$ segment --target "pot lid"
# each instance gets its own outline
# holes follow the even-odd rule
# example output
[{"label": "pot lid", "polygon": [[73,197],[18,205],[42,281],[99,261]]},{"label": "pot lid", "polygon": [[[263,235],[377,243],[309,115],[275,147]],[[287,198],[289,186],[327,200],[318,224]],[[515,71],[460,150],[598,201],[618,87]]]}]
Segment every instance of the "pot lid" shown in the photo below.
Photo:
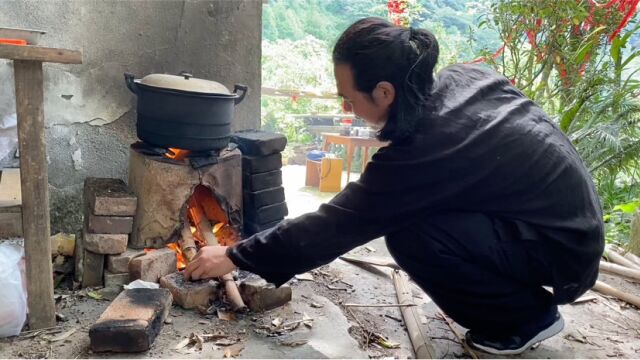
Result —
[{"label": "pot lid", "polygon": [[146,76],[139,80],[139,83],[154,87],[181,91],[185,91],[209,94],[234,95],[222,84],[214,81],[196,78],[188,73],[183,72],[179,75],[161,74],[151,74]]}]

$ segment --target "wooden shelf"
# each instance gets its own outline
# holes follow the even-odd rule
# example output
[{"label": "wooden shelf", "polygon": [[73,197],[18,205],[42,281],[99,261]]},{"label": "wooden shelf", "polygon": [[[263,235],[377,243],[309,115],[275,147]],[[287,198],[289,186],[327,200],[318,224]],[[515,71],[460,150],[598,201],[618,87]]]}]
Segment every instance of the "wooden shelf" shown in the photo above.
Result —
[{"label": "wooden shelf", "polygon": [[82,64],[82,56],[81,51],[64,49],[43,47],[39,46],[21,46],[0,44],[0,59],[21,60],[47,62],[69,64]]}]

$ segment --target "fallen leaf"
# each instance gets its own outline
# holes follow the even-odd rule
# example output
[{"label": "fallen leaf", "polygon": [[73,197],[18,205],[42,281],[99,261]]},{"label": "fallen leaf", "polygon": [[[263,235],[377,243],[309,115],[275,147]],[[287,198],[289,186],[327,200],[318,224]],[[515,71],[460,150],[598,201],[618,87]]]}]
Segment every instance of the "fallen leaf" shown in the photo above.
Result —
[{"label": "fallen leaf", "polygon": [[228,336],[225,334],[220,333],[217,333],[213,334],[201,334],[200,336],[206,341],[214,340],[219,339],[225,338]]},{"label": "fallen leaf", "polygon": [[232,312],[227,312],[219,310],[218,309],[217,314],[218,318],[225,321],[235,321],[236,319],[235,314]]},{"label": "fallen leaf", "polygon": [[291,339],[287,340],[282,340],[278,343],[280,343],[280,345],[294,347],[306,344],[307,342],[308,344],[308,339]]},{"label": "fallen leaf", "polygon": [[52,337],[46,337],[46,340],[50,342],[55,342],[63,340],[67,338],[71,335],[76,332],[77,328],[73,328],[56,336]]},{"label": "fallen leaf", "polygon": [[174,348],[176,350],[182,349],[183,348],[188,345],[191,341],[191,339],[189,338],[185,338],[177,344]]},{"label": "fallen leaf", "polygon": [[385,348],[390,349],[395,349],[400,347],[400,344],[398,343],[393,342],[389,340],[380,334],[372,333],[370,337],[374,338],[375,342]]},{"label": "fallen leaf", "polygon": [[314,281],[314,278],[312,274],[310,273],[305,273],[301,274],[295,275],[295,277],[297,280],[306,281]]},{"label": "fallen leaf", "polygon": [[282,318],[278,317],[271,322],[271,324],[276,328],[281,326],[283,322]]},{"label": "fallen leaf", "polygon": [[201,336],[192,333],[191,336],[192,340],[196,343],[195,344],[194,348],[200,351],[203,349],[203,343],[204,341]]},{"label": "fallen leaf", "polygon": [[103,298],[104,297],[100,294],[94,291],[91,291],[87,293],[87,296],[91,297],[93,299],[98,300],[102,300]]},{"label": "fallen leaf", "polygon": [[224,350],[224,357],[227,358],[234,357],[238,356],[243,349],[244,349],[244,345],[239,343],[226,347]]},{"label": "fallen leaf", "polygon": [[314,302],[309,305],[313,308],[322,308],[324,305],[317,303]]},{"label": "fallen leaf", "polygon": [[206,325],[210,324],[209,322],[204,320],[200,320],[199,323],[200,324]]}]

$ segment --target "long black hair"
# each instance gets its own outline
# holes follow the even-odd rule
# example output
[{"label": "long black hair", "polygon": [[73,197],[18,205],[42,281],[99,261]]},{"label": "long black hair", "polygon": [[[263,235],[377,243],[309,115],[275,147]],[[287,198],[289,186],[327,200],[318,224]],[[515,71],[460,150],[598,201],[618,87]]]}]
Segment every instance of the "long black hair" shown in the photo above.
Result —
[{"label": "long black hair", "polygon": [[382,81],[390,82],[394,86],[396,93],[394,101],[391,106],[387,123],[378,133],[378,138],[387,141],[397,141],[410,138],[428,110],[429,99],[434,83],[434,70],[439,54],[438,42],[433,34],[426,30],[396,26],[381,18],[369,17],[355,22],[341,35],[333,49],[333,60],[335,64],[349,64],[353,74],[356,90],[370,95],[378,83]]}]

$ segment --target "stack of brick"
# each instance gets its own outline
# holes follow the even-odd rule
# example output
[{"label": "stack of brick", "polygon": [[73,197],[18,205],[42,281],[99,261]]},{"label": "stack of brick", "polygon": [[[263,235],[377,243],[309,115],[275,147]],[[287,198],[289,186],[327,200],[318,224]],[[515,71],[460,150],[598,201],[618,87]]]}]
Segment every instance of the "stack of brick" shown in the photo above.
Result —
[{"label": "stack of brick", "polygon": [[238,132],[233,135],[232,141],[237,144],[243,154],[242,162],[243,172],[243,194],[244,228],[245,235],[250,235],[274,227],[288,215],[288,210],[285,199],[284,189],[282,185],[282,152],[286,146],[288,140],[282,135],[268,132],[252,130]]},{"label": "stack of brick", "polygon": [[93,178],[89,177],[85,180],[84,189],[84,226],[82,231],[76,239],[76,280],[84,287],[102,286],[109,287],[120,287],[129,282],[129,262],[135,257],[143,253],[139,250],[127,249],[128,241],[132,228],[137,205],[137,198],[121,179]]}]

